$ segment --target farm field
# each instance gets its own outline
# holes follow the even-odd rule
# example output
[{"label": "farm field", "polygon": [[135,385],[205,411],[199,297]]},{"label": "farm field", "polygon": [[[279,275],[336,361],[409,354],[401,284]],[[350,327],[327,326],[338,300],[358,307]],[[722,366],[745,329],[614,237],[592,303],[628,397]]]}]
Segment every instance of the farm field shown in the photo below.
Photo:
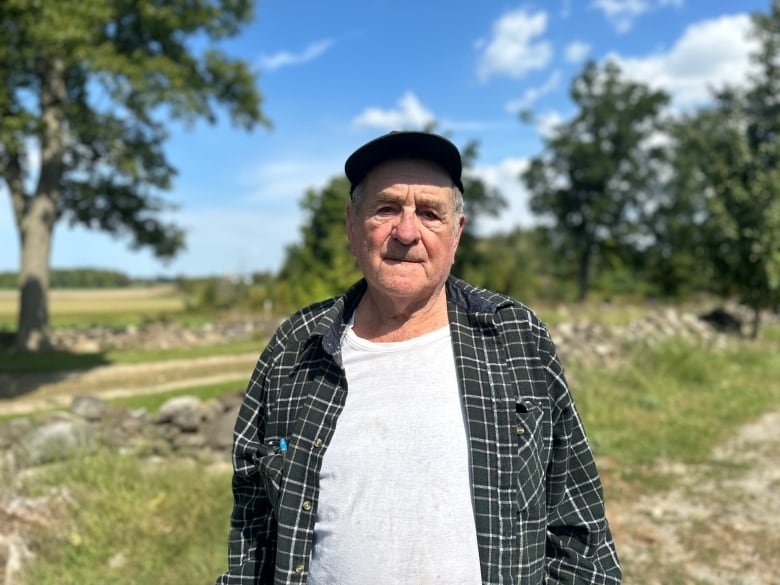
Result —
[{"label": "farm field", "polygon": [[[133,287],[109,289],[54,289],[50,291],[50,310],[52,326],[103,324],[108,325],[124,325],[162,317],[173,318],[180,315],[185,309],[185,301],[172,284],[146,287]],[[0,328],[15,329],[18,309],[18,290],[0,290]]]}]

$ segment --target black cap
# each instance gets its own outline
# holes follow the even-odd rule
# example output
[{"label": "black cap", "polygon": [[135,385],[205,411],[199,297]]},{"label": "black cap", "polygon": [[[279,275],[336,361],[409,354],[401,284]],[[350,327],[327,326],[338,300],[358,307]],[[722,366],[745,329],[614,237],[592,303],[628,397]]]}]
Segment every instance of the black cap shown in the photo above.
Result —
[{"label": "black cap", "polygon": [[430,160],[444,169],[458,188],[463,192],[463,184],[461,179],[462,165],[460,154],[456,146],[446,138],[432,133],[409,131],[394,131],[375,139],[363,145],[350,155],[345,164],[345,172],[351,184],[350,194],[372,169],[381,163],[389,160],[406,158]]}]

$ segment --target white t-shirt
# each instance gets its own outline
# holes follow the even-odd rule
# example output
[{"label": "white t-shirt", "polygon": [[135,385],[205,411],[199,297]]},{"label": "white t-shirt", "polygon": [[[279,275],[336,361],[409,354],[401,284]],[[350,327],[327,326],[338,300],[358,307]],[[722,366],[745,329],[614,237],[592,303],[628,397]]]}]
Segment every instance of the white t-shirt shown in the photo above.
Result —
[{"label": "white t-shirt", "polygon": [[349,326],[345,336],[342,352],[348,387],[346,403],[324,457],[320,477],[320,492],[308,583],[312,585],[476,585],[482,583],[471,491],[468,441],[448,326],[403,342],[375,343],[357,337]]}]

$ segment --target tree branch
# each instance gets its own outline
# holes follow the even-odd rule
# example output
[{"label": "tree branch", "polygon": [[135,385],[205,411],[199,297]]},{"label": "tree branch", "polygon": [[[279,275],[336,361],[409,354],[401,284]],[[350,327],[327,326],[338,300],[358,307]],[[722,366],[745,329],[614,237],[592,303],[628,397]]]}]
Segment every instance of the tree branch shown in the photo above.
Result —
[{"label": "tree branch", "polygon": [[[67,92],[65,78],[65,65],[63,59],[58,56],[49,61],[44,59],[39,62],[41,122],[41,167],[36,196],[46,197],[53,203],[55,208],[59,206],[60,189],[64,168],[64,128],[65,114],[64,110],[67,97]],[[52,225],[56,218],[51,218]]]},{"label": "tree branch", "polygon": [[28,203],[28,199],[24,191],[22,176],[23,176],[22,169],[18,152],[13,152],[8,154],[8,160],[4,170],[4,174],[10,193],[13,208],[17,226],[21,226],[22,221],[25,215]]}]

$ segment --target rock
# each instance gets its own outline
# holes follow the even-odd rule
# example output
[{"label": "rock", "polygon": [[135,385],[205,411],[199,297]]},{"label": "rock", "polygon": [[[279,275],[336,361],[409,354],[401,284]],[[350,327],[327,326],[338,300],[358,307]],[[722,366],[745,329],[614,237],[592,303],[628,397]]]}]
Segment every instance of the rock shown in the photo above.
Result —
[{"label": "rock", "polygon": [[706,313],[699,315],[699,319],[709,324],[718,331],[729,333],[739,334],[742,329],[742,321],[739,317],[723,308],[720,307]]},{"label": "rock", "polygon": [[191,396],[180,396],[168,400],[161,406],[155,420],[159,424],[166,423],[170,423],[184,431],[189,432],[196,431],[200,426],[202,419],[202,403],[197,397]]},{"label": "rock", "polygon": [[101,351],[101,346],[99,342],[93,339],[83,337],[78,339],[70,345],[70,350],[75,353],[97,353]]},{"label": "rock", "polygon": [[223,413],[225,409],[222,403],[216,399],[214,398],[205,401],[202,405],[202,417],[204,421],[210,421],[216,419]]},{"label": "rock", "polygon": [[206,439],[201,433],[181,433],[173,437],[172,442],[173,448],[176,450],[198,450],[206,446]]},{"label": "rock", "polygon": [[69,458],[94,448],[93,434],[89,426],[84,422],[63,420],[50,423],[33,430],[22,442],[22,446],[32,464],[42,464]]},{"label": "rock", "polygon": [[108,566],[112,569],[119,569],[125,566],[127,561],[126,556],[124,552],[118,552],[111,557],[108,562]]},{"label": "rock", "polygon": [[140,422],[144,423],[148,421],[149,415],[148,410],[144,407],[131,410],[130,414],[132,418]]},{"label": "rock", "polygon": [[10,585],[17,582],[17,579],[20,578],[24,568],[33,558],[33,554],[22,537],[14,534],[6,535],[0,534],[0,560],[4,561],[0,565],[3,569],[3,583]]},{"label": "rock", "polygon": [[219,416],[209,423],[204,431],[206,438],[206,443],[208,447],[217,451],[229,452],[232,446],[233,438],[233,432],[238,414],[239,407],[234,407]]},{"label": "rock", "polygon": [[75,396],[72,401],[71,406],[71,411],[76,415],[89,421],[96,421],[101,419],[105,413],[107,408],[106,402],[94,396]]},{"label": "rock", "polygon": [[223,409],[227,410],[235,408],[239,408],[242,403],[245,391],[242,389],[234,392],[223,394],[218,397],[219,402],[223,405]]},{"label": "rock", "polygon": [[33,426],[32,422],[26,418],[21,419],[13,419],[5,423],[0,423],[0,449],[5,450],[18,443],[21,438],[32,430]]}]

